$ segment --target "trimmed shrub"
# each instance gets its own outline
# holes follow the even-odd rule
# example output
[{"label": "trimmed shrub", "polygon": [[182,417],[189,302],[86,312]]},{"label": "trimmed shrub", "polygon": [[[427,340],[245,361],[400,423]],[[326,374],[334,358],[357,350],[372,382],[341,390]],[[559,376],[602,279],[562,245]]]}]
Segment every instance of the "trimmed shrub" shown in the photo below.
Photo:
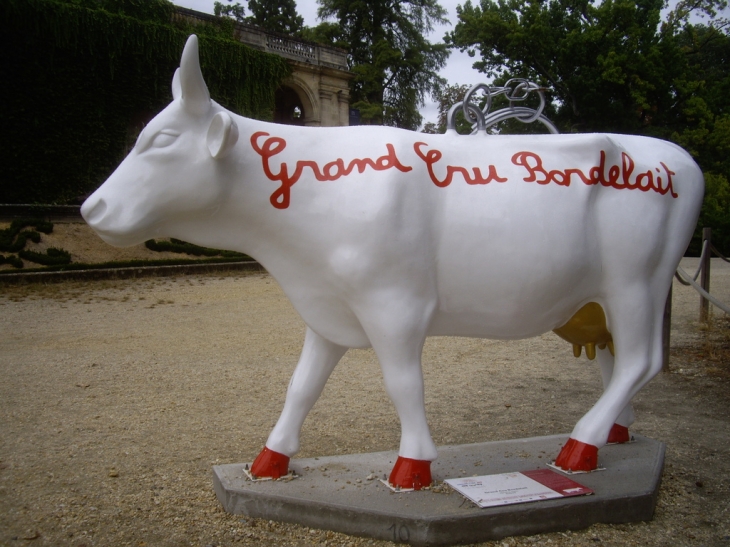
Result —
[{"label": "trimmed shrub", "polygon": [[71,261],[71,257],[69,253],[63,249],[53,248],[47,249],[45,254],[31,251],[21,250],[18,254],[19,257],[25,260],[47,266],[55,266],[69,264]]},{"label": "trimmed shrub", "polygon": [[221,250],[202,247],[182,241],[171,237],[170,241],[161,240],[161,241],[151,240],[145,241],[145,246],[152,251],[161,252],[169,252],[193,255],[194,256],[205,256],[209,257],[220,256],[228,258],[234,258],[245,259],[249,258],[245,254],[233,251]]}]

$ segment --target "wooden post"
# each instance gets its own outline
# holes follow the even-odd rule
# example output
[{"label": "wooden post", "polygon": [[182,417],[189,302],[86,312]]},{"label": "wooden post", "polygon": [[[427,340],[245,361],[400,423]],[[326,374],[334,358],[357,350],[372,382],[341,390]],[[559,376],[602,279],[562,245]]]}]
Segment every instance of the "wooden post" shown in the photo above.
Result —
[{"label": "wooden post", "polygon": [[669,372],[670,341],[671,325],[672,296],[673,292],[673,282],[670,286],[665,305],[663,320],[663,329],[662,333],[663,339],[663,352],[662,356],[663,362],[662,371]]},{"label": "wooden post", "polygon": [[[710,248],[711,240],[711,228],[704,226],[702,234],[702,241],[703,249],[705,246],[705,241],[707,241],[707,250],[704,256],[701,260],[700,269],[700,285],[705,291],[710,292],[710,264],[711,252]],[[702,296],[700,296],[700,314],[699,318],[700,322],[705,322],[709,321],[709,301]]]}]

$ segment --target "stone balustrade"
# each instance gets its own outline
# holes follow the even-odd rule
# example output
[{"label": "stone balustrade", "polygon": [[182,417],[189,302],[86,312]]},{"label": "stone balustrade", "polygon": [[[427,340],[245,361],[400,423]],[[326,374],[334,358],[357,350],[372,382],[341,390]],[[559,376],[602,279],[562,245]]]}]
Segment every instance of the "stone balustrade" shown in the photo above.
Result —
[{"label": "stone balustrade", "polygon": [[[234,29],[234,37],[248,46],[292,60],[344,71],[348,71],[346,51],[322,45],[266,31],[260,28],[236,21]],[[195,24],[214,24],[218,21],[215,16],[180,7],[177,7],[174,17],[186,20]]]}]

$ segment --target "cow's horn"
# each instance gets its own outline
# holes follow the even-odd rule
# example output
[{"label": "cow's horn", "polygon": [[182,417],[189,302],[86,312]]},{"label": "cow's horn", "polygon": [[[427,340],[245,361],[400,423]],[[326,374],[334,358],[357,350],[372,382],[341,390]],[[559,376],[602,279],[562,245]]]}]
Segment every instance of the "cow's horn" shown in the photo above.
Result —
[{"label": "cow's horn", "polygon": [[197,36],[192,35],[188,38],[181,57],[179,73],[180,81],[181,99],[185,109],[194,114],[202,114],[208,111],[211,105],[209,92],[202,75],[199,62],[198,43]]},{"label": "cow's horn", "polygon": [[180,80],[180,68],[177,68],[174,74],[172,84],[172,90],[173,100],[179,100],[182,96],[182,92]]}]

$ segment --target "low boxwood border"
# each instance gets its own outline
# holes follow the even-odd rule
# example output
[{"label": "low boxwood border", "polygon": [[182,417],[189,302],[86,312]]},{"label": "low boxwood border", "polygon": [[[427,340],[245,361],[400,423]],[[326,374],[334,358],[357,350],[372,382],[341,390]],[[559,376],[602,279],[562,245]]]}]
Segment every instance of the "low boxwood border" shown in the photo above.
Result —
[{"label": "low boxwood border", "polygon": [[169,266],[204,264],[223,264],[248,261],[254,261],[250,257],[243,255],[239,257],[225,258],[221,257],[209,259],[181,259],[147,260],[117,261],[91,264],[83,263],[74,263],[58,266],[52,266],[40,268],[25,268],[21,270],[0,270],[0,276],[9,274],[66,271],[91,270],[142,267]]}]

